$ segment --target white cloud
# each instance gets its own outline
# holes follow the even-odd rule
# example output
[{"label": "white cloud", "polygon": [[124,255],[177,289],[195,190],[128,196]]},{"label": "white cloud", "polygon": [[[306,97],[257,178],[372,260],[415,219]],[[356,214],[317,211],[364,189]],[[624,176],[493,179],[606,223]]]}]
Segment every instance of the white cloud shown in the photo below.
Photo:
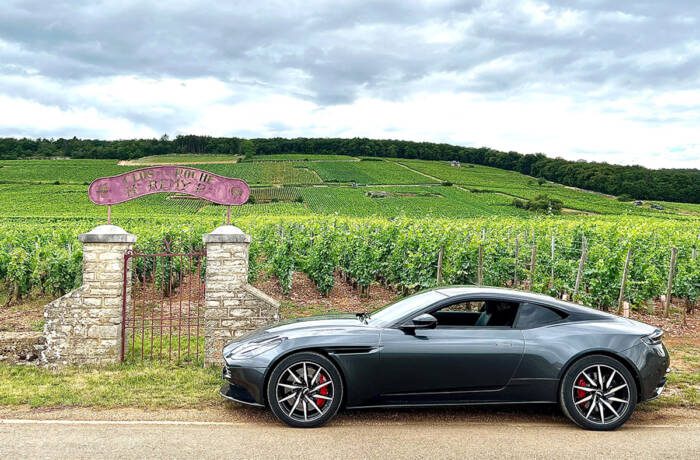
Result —
[{"label": "white cloud", "polygon": [[136,124],[128,119],[120,117],[111,117],[102,113],[97,108],[75,109],[62,109],[56,106],[44,105],[33,101],[0,95],[0,130],[7,136],[31,136],[41,137],[58,136],[70,137],[74,135],[86,138],[103,138],[114,139],[136,137],[153,137],[157,134],[150,127]]},{"label": "white cloud", "polygon": [[357,136],[445,142],[591,160],[662,167],[700,167],[697,128],[700,124],[700,36],[695,25],[700,3],[640,1],[447,0],[418,2],[398,0],[370,4],[362,0],[342,2],[251,2],[213,4],[192,0],[163,3],[131,1],[97,7],[58,2],[9,1],[0,17],[0,135],[116,138],[187,134],[255,136]]}]

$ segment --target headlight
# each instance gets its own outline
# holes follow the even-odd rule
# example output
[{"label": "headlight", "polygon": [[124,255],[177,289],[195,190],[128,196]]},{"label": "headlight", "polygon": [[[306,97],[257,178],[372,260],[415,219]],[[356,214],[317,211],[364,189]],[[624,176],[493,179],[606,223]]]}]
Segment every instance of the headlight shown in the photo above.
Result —
[{"label": "headlight", "polygon": [[641,338],[641,340],[647,344],[652,346],[661,344],[663,333],[663,331],[659,329],[658,328],[655,332],[647,336]]},{"label": "headlight", "polygon": [[235,348],[226,354],[225,357],[229,359],[234,359],[251,358],[259,355],[276,347],[286,339],[285,337],[274,337],[255,342],[251,342],[243,344]]}]

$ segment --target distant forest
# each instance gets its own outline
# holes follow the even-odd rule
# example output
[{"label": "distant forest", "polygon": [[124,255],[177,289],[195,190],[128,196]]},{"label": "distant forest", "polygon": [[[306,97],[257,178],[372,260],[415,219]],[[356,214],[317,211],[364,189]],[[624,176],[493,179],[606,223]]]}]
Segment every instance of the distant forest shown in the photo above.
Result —
[{"label": "distant forest", "polygon": [[297,138],[293,139],[277,138],[250,139],[186,135],[173,138],[122,140],[112,141],[80,139],[26,139],[0,138],[0,159],[22,159],[60,157],[100,159],[132,159],[146,156],[183,153],[231,154],[247,156],[292,153],[309,154],[329,154],[433,160],[453,160],[509,170],[567,185],[618,196],[627,195],[633,198],[683,202],[700,203],[700,169],[650,169],[639,166],[626,166],[551,158],[541,154],[521,154],[513,151],[505,152],[483,147],[476,148],[434,143],[393,140],[377,140],[362,138]]}]

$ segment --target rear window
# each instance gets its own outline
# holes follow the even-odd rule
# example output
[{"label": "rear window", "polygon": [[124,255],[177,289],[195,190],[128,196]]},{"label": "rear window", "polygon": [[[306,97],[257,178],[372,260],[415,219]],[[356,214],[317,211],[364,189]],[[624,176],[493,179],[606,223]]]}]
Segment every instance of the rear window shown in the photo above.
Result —
[{"label": "rear window", "polygon": [[538,327],[556,322],[566,317],[564,313],[554,309],[530,303],[524,303],[520,305],[520,310],[516,325],[516,328],[524,329]]}]

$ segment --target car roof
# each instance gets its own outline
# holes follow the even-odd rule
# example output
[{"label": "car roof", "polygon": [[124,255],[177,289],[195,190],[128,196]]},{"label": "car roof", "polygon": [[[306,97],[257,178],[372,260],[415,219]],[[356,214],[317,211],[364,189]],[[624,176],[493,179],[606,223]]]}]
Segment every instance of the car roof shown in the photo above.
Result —
[{"label": "car roof", "polygon": [[514,289],[490,287],[468,286],[446,286],[434,289],[434,290],[448,297],[453,297],[467,295],[501,296],[512,300],[537,303],[559,308],[571,313],[575,313],[605,317],[612,316],[604,312],[570,302],[563,301],[546,295],[533,293]]}]

